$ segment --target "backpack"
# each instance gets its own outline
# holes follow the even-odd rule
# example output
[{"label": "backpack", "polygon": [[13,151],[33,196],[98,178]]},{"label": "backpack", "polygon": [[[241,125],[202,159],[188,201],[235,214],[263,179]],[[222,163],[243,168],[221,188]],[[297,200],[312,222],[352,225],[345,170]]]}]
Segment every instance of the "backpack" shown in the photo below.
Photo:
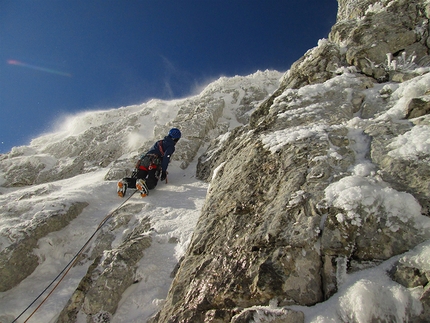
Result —
[{"label": "backpack", "polygon": [[163,158],[164,157],[163,140],[159,140],[161,141],[158,141],[158,148],[161,154],[161,156],[159,156],[155,154],[145,154],[138,162],[136,166],[138,169],[147,171],[161,168],[162,157]]}]

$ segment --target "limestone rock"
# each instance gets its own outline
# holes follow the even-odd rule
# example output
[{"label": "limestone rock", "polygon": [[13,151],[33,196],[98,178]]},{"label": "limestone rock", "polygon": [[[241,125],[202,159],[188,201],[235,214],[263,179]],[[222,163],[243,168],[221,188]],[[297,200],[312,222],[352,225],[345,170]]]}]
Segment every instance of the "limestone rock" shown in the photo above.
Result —
[{"label": "limestone rock", "polygon": [[428,283],[424,288],[420,300],[423,306],[423,310],[419,317],[418,317],[411,322],[416,323],[426,322],[430,316],[430,286]]},{"label": "limestone rock", "polygon": [[325,41],[320,41],[319,46],[316,47],[310,50],[301,58],[292,65],[281,85],[281,87],[292,88],[299,88],[308,84],[321,83],[331,78],[335,73],[338,67],[342,66],[342,59],[339,47],[331,42]]},{"label": "limestone rock", "polygon": [[400,262],[398,262],[393,268],[390,274],[393,280],[404,286],[408,288],[412,288],[420,286],[425,287],[429,282],[428,278],[425,272],[421,272],[421,270],[417,268],[411,267],[405,265]]},{"label": "limestone rock", "polygon": [[407,119],[411,119],[419,117],[430,114],[430,96],[428,95],[421,97],[417,98],[413,98],[409,103],[406,117]]},{"label": "limestone rock", "polygon": [[345,49],[345,58],[348,64],[356,66],[362,72],[379,80],[388,78],[388,68],[384,65],[387,61],[387,54],[392,54],[395,58],[404,52],[408,55],[416,55],[417,61],[429,54],[426,44],[428,36],[427,27],[428,23],[427,8],[424,2],[418,0],[414,1],[406,0],[392,1],[385,6],[380,2],[373,1],[339,1],[338,21],[330,33],[329,40]]},{"label": "limestone rock", "polygon": [[396,148],[402,140],[404,140],[411,132],[415,131],[410,123],[394,123],[390,124],[382,124],[376,127],[375,125],[367,127],[366,132],[372,137],[371,146],[371,154],[372,160],[380,167],[380,174],[383,179],[391,183],[396,189],[412,193],[418,200],[422,207],[422,214],[430,214],[429,194],[428,184],[430,180],[430,171],[428,165],[428,160],[430,156],[423,155],[418,158],[404,160],[397,152],[396,154]]},{"label": "limestone rock", "polygon": [[[316,85],[312,97],[302,95],[298,90],[286,90],[283,95],[275,99],[266,116],[260,117],[262,128],[258,127],[251,132],[248,128],[236,129],[222,142],[223,149],[210,148],[207,157],[200,159],[201,174],[212,180],[205,207],[197,225],[191,245],[172,285],[171,296],[160,315],[159,322],[164,322],[173,312],[177,321],[189,316],[196,322],[202,319],[210,310],[265,305],[275,297],[282,306],[290,304],[314,304],[324,299],[321,274],[323,263],[316,245],[320,232],[321,212],[318,205],[322,198],[322,194],[333,173],[342,170],[346,171],[354,161],[353,151],[348,148],[349,142],[346,129],[327,126],[316,127],[300,139],[278,144],[279,148],[271,154],[263,147],[274,145],[271,135],[264,130],[269,123],[271,129],[287,129],[294,134],[293,124],[318,124],[323,117],[334,124],[353,117],[352,95],[344,98],[334,95],[340,92],[338,88],[342,82],[337,80],[324,85]],[[367,79],[358,77],[356,90],[351,89],[350,93],[366,90]],[[312,106],[313,102],[318,113],[300,113],[308,106]],[[341,113],[330,113],[337,110],[341,101],[344,105]],[[330,149],[337,150],[344,158],[337,158]],[[183,302],[193,305],[184,310]],[[325,110],[319,110],[318,106],[324,106]],[[210,290],[206,289],[207,284],[211,286]]]},{"label": "limestone rock", "polygon": [[[321,242],[322,251],[328,255],[345,256],[348,258],[353,258],[357,261],[384,260],[388,259],[395,255],[400,254],[408,250],[422,242],[428,237],[429,233],[423,233],[411,223],[404,223],[403,220],[393,218],[388,215],[384,215],[385,210],[376,208],[381,207],[376,205],[368,215],[364,207],[360,212],[360,216],[365,218],[365,224],[354,223],[354,219],[344,219],[349,216],[345,214],[345,210],[338,210],[332,207],[326,221]],[[340,218],[340,214],[345,215],[345,218]]]},{"label": "limestone rock", "polygon": [[[422,291],[420,299],[423,309],[421,313],[418,317],[412,318],[411,322],[418,323],[428,321],[430,310],[430,268],[427,263],[422,263],[413,260],[413,253],[412,256],[404,256],[394,263],[394,264],[388,273],[393,280],[407,288],[411,288]],[[426,246],[419,246],[414,250],[419,250],[422,248],[426,248]]]},{"label": "limestone rock", "polygon": [[378,2],[378,0],[368,0],[358,1],[342,0],[338,0],[338,6],[337,21],[350,20],[360,18],[364,16],[367,9],[372,5]]},{"label": "limestone rock", "polygon": [[[308,149],[306,144],[292,147],[280,156],[268,155],[258,142],[255,135],[248,137],[243,132],[235,138],[242,137],[240,147],[248,141],[247,149],[238,149],[225,160],[219,168],[209,190],[209,196],[195,231],[193,240],[176,276],[170,292],[171,297],[166,304],[166,312],[161,312],[159,322],[163,322],[174,313],[175,320],[180,321],[186,317],[192,322],[202,321],[209,311],[215,309],[230,309],[267,304],[275,297],[283,305],[294,303],[313,304],[322,300],[320,274],[321,264],[317,251],[314,247],[318,236],[320,216],[315,207],[313,194],[301,192],[300,187],[306,182],[308,162]],[[231,147],[237,147],[237,141],[232,139],[230,143]],[[241,167],[241,172],[237,173],[237,167]]]}]

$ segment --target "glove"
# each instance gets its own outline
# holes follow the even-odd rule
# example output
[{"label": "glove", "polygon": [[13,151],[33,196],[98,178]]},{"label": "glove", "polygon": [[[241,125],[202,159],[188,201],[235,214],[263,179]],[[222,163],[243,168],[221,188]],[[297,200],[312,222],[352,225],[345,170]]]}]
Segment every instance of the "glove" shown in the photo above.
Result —
[{"label": "glove", "polygon": [[161,181],[164,181],[165,180],[167,176],[167,172],[165,171],[163,171],[161,175],[161,179],[160,177]]}]

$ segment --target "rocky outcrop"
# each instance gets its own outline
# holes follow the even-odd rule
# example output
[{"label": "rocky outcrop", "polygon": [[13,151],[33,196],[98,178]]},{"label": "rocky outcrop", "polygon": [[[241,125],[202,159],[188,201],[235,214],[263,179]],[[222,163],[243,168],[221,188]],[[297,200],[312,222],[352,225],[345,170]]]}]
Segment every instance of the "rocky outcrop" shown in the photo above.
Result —
[{"label": "rocky outcrop", "polygon": [[299,88],[306,85],[317,83],[321,83],[333,77],[337,69],[344,64],[340,49],[336,44],[324,40],[320,40],[319,45],[305,53],[305,55],[293,64],[288,72],[281,85],[284,88]]},{"label": "rocky outcrop", "polygon": [[429,115],[430,113],[430,95],[426,95],[421,97],[415,98],[413,98],[408,105],[407,113],[406,118],[409,119],[414,119],[423,116]]},{"label": "rocky outcrop", "polygon": [[[430,170],[427,164],[428,160],[427,156],[418,154],[415,158],[400,158],[392,151],[398,151],[402,141],[407,140],[408,137],[423,127],[428,128],[430,119],[428,114],[427,117],[420,120],[416,119],[411,124],[407,123],[401,124],[388,124],[377,126],[373,125],[368,127],[365,131],[372,137],[370,152],[372,159],[378,166],[380,176],[385,180],[391,183],[393,187],[400,191],[405,191],[414,195],[421,205],[423,214],[430,216],[429,191],[429,185],[421,178],[429,178],[430,174]],[[414,149],[413,144],[409,149]],[[407,172],[403,171],[408,168]],[[402,156],[407,157],[407,155]]]},{"label": "rocky outcrop", "polygon": [[[379,265],[383,261],[399,255],[430,238],[429,195],[430,170],[428,150],[405,145],[415,132],[427,137],[429,118],[426,97],[430,81],[427,69],[411,73],[405,69],[418,67],[401,52],[414,52],[418,59],[427,56],[427,4],[423,1],[340,1],[338,22],[333,28],[328,41],[322,41],[295,64],[284,78],[279,89],[253,113],[248,126],[238,128],[213,142],[205,154],[200,157],[197,172],[199,178],[210,181],[210,189],[190,245],[173,282],[164,307],[151,322],[221,322],[252,321],[252,315],[247,309],[259,306],[269,306],[272,301],[285,309],[290,305],[313,305],[331,297],[342,283],[346,274]],[[392,277],[401,284],[422,287],[423,312],[417,317],[411,309],[406,320],[422,322],[428,310],[428,277],[415,267],[404,269],[397,266]],[[404,74],[411,74],[400,87],[390,82],[385,86],[378,83],[393,80],[391,71],[401,66],[386,61],[387,57],[403,63]]]},{"label": "rocky outcrop", "polygon": [[[298,90],[286,90],[274,100],[266,115],[255,122],[256,127],[236,129],[221,144],[217,142],[199,159],[198,176],[212,181],[207,200],[187,254],[172,285],[166,305],[160,314],[158,322],[205,322],[207,313],[214,310],[231,314],[222,322],[230,322],[238,309],[267,304],[275,298],[281,307],[291,304],[312,305],[330,297],[337,290],[339,271],[377,265],[381,261],[402,253],[430,237],[427,220],[427,229],[420,227],[408,213],[425,214],[430,195],[424,191],[429,179],[427,158],[416,162],[417,167],[409,172],[403,167],[401,172],[383,167],[379,160],[390,155],[390,143],[414,128],[413,124],[405,123],[390,127],[391,141],[387,141],[386,123],[381,124],[372,118],[363,123],[363,128],[347,125],[364,105],[367,89],[373,86],[371,79],[357,75],[345,74],[321,84]],[[335,183],[357,195],[355,204],[340,208],[329,189]],[[406,209],[398,208],[391,199],[391,194],[405,201]],[[401,188],[407,187],[409,192],[421,201],[423,209],[410,194],[402,192]],[[408,163],[407,159],[390,157],[393,163]],[[392,179],[401,174],[402,179],[410,179],[408,183]],[[382,150],[377,144],[384,139],[386,149]],[[363,104],[354,104],[356,97],[363,98]],[[424,185],[415,190],[412,181]],[[362,174],[360,167],[372,169]],[[374,171],[378,168],[382,169],[377,177]],[[380,113],[390,106],[380,107]],[[412,205],[416,210],[408,210]]]},{"label": "rocky outcrop", "polygon": [[[424,263],[414,260],[414,254],[400,258],[394,265],[388,273],[392,279],[407,288],[414,288],[422,291],[421,294],[420,299],[423,309],[418,317],[413,318],[410,322],[427,322],[430,315],[430,268],[427,263]],[[418,246],[414,251],[426,248],[422,246]]]},{"label": "rocky outcrop", "polygon": [[[417,0],[413,1],[408,0],[392,1],[372,1],[339,1],[338,21],[332,29],[329,39],[342,48],[347,63],[354,66],[367,75],[371,76],[380,81],[388,79],[390,70],[400,68],[400,66],[394,67],[393,62],[397,63],[396,58],[401,58],[403,53],[415,58],[416,64],[421,60],[426,62],[428,54],[428,27],[429,11],[428,4],[424,1]],[[388,60],[386,54],[390,54]]]}]

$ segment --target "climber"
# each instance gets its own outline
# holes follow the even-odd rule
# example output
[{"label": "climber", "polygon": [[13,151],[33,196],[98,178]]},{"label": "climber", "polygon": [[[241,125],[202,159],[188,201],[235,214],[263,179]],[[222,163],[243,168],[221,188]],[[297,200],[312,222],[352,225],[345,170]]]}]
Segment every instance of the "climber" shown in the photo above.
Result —
[{"label": "climber", "polygon": [[150,189],[154,189],[157,184],[159,179],[166,180],[167,174],[167,170],[170,159],[175,150],[175,145],[181,137],[181,131],[176,128],[172,128],[164,139],[157,141],[147,153],[141,155],[137,163],[133,172],[132,177],[126,177],[120,180],[117,185],[117,192],[119,197],[124,197],[126,192],[127,188],[136,188],[140,193],[143,198],[148,195]]}]

